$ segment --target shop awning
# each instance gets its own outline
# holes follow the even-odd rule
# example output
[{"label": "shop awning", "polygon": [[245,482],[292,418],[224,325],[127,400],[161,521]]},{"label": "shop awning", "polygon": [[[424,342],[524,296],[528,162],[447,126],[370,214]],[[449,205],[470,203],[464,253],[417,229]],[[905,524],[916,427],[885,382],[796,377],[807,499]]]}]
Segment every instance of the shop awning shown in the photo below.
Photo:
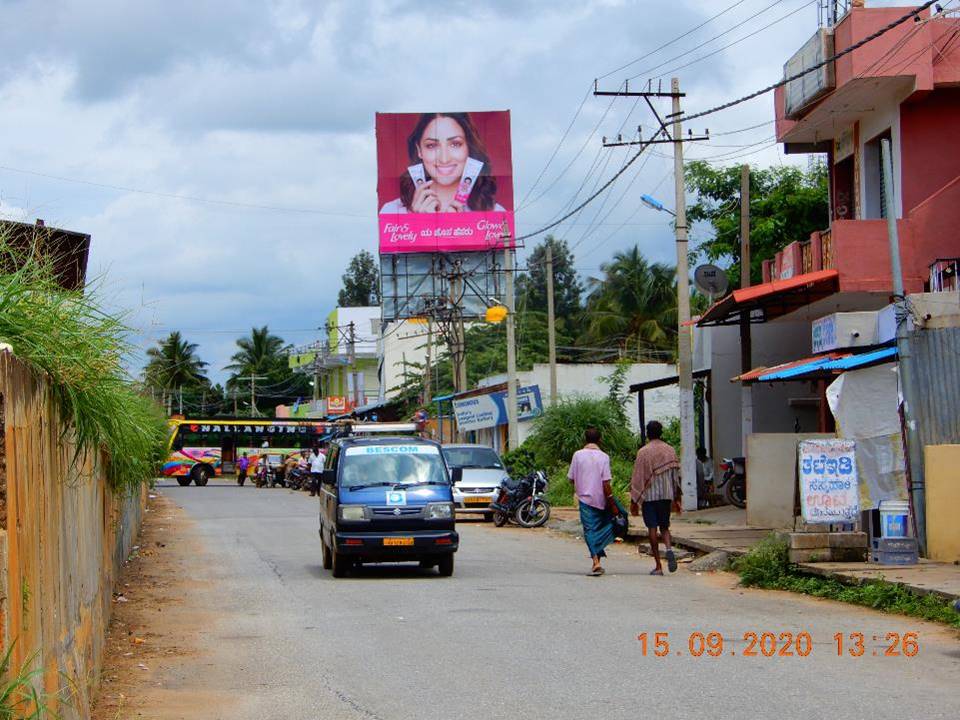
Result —
[{"label": "shop awning", "polygon": [[731,379],[732,382],[752,383],[756,382],[801,381],[832,378],[845,371],[869,367],[897,359],[897,351],[896,347],[884,347],[863,353],[855,354],[847,352],[816,356],[781,364],[773,367],[763,367],[755,369]]},{"label": "shop awning", "polygon": [[800,275],[787,279],[774,281],[751,287],[735,290],[709,308],[696,324],[700,327],[739,324],[741,313],[750,313],[752,323],[765,322],[787,314],[836,293],[839,288],[839,272],[833,268]]}]

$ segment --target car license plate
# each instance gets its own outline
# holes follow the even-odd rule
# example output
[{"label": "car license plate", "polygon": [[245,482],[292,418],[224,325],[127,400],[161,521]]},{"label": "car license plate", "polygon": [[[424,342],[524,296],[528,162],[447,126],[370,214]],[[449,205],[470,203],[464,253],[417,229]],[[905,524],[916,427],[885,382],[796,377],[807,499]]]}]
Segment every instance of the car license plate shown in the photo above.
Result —
[{"label": "car license plate", "polygon": [[490,499],[486,497],[466,497],[463,501],[467,504],[485,504],[485,505],[490,503]]},{"label": "car license plate", "polygon": [[414,545],[414,538],[410,537],[397,537],[393,538],[383,538],[383,546],[410,546]]}]

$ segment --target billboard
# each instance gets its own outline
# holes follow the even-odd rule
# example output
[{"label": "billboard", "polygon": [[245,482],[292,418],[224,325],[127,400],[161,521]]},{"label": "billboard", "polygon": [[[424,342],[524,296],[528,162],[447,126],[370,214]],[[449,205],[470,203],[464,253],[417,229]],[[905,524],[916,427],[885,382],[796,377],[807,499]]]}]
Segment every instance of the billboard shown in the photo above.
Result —
[{"label": "billboard", "polygon": [[[507,390],[453,400],[453,407],[458,429],[462,431],[475,430],[507,424],[508,420],[507,409]],[[530,420],[543,414],[540,390],[538,385],[518,387],[517,396],[518,421]]]},{"label": "billboard", "polygon": [[503,225],[508,224],[511,239],[515,236],[509,111],[416,113],[377,113],[376,118],[378,195],[379,250],[381,254],[480,251],[503,247]]}]

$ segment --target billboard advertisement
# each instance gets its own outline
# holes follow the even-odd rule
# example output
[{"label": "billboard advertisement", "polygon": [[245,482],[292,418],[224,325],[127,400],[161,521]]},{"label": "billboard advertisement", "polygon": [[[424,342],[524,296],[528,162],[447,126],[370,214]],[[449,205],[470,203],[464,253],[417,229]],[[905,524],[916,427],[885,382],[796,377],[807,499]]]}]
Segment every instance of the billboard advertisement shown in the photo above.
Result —
[{"label": "billboard advertisement", "polygon": [[509,111],[417,113],[378,113],[376,117],[378,188],[379,249],[381,254],[480,251],[503,247],[503,225],[507,224],[511,239],[515,236]]},{"label": "billboard advertisement", "polygon": [[[507,403],[507,394],[505,390],[488,394],[453,400],[453,407],[458,429],[462,431],[475,430],[508,424]],[[518,421],[524,421],[539,417],[543,412],[540,390],[538,384],[517,388]]]}]

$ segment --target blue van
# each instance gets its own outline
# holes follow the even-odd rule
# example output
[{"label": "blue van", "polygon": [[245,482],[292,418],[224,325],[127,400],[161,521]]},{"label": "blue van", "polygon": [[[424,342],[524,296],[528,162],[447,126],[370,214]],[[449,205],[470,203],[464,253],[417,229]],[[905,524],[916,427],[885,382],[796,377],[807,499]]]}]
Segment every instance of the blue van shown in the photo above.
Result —
[{"label": "blue van", "polygon": [[458,548],[459,538],[455,530],[455,513],[450,480],[438,443],[414,437],[347,437],[334,440],[329,445],[320,494],[320,532],[323,567],[331,570],[334,577],[344,577],[355,564],[416,561],[424,568],[437,567],[442,576],[451,576],[454,569],[454,554]]}]

